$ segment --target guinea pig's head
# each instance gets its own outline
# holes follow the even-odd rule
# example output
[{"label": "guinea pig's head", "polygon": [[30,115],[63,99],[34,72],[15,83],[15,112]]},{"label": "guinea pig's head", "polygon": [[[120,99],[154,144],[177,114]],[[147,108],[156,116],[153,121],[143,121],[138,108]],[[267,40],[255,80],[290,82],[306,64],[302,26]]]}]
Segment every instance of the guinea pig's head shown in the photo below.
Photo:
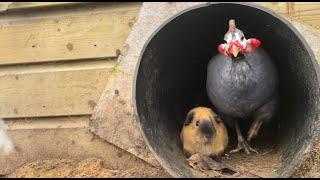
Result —
[{"label": "guinea pig's head", "polygon": [[186,119],[184,123],[185,128],[188,132],[188,134],[192,136],[196,140],[202,143],[209,143],[213,141],[216,135],[216,132],[215,127],[213,122],[215,121],[215,122],[219,123],[220,119],[211,109],[204,107],[198,107],[193,109],[187,114],[187,115]]}]

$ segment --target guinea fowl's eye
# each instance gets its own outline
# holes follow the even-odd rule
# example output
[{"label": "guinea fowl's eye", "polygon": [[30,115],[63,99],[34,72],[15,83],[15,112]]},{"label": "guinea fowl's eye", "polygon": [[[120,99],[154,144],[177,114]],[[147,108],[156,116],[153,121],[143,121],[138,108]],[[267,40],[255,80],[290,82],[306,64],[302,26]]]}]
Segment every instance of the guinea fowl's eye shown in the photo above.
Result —
[{"label": "guinea fowl's eye", "polygon": [[196,123],[196,126],[199,126],[200,122],[198,120]]},{"label": "guinea fowl's eye", "polygon": [[241,42],[244,38],[244,37],[243,35],[241,38]]}]

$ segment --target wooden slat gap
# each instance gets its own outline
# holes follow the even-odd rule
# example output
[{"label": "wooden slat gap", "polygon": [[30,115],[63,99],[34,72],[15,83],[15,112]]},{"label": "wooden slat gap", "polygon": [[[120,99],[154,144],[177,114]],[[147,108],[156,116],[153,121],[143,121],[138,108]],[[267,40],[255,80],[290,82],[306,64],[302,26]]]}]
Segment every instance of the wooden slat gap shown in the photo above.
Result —
[{"label": "wooden slat gap", "polygon": [[102,60],[94,60],[86,61],[88,60],[78,61],[54,62],[44,63],[17,65],[13,66],[9,65],[4,66],[0,66],[0,76],[7,75],[13,75],[11,74],[18,75],[29,74],[46,73],[53,72],[74,71],[86,70],[97,69],[112,69],[115,65],[117,58],[112,58],[114,59]]}]

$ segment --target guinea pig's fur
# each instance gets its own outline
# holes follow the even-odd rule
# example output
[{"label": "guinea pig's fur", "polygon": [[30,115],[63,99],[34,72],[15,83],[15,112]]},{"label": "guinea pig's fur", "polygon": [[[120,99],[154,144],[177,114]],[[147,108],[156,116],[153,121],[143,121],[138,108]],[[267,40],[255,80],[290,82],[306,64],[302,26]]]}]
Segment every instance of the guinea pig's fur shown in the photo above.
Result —
[{"label": "guinea pig's fur", "polygon": [[219,116],[213,112],[210,108],[204,107],[197,107],[190,110],[187,115],[183,128],[180,134],[180,139],[181,139],[185,156],[188,157],[196,153],[201,153],[201,154],[213,157],[218,156],[222,154],[226,148],[228,144],[228,133],[225,126]]}]

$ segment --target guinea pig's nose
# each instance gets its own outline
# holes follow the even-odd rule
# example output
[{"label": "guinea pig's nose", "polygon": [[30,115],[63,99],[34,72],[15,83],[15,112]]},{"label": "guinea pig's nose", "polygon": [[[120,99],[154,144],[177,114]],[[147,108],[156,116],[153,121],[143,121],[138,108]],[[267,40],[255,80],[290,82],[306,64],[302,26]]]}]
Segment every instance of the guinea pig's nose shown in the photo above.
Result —
[{"label": "guinea pig's nose", "polygon": [[210,138],[212,138],[212,135],[210,134],[206,134],[205,137],[209,139]]},{"label": "guinea pig's nose", "polygon": [[212,138],[213,136],[213,126],[211,122],[212,121],[203,121],[202,123],[201,121],[200,128],[201,133],[205,136],[204,137],[208,138]]}]

